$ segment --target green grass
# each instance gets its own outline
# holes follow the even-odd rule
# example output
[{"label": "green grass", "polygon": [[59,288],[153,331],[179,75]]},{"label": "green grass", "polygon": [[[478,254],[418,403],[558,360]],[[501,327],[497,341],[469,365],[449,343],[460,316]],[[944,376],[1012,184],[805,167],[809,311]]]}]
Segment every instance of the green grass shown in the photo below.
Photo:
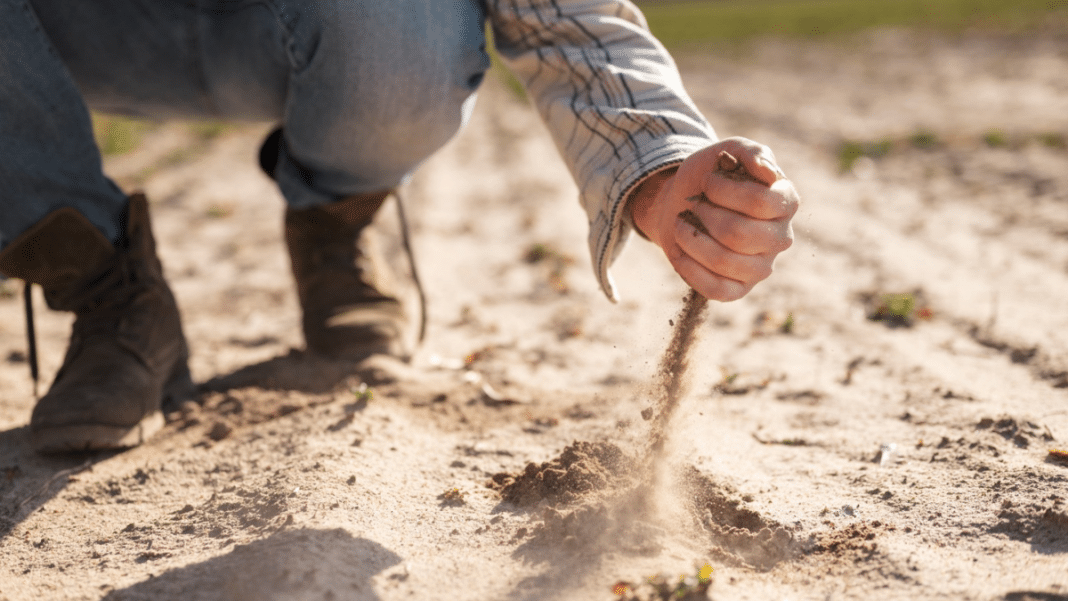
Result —
[{"label": "green grass", "polygon": [[998,128],[992,128],[977,137],[959,135],[943,137],[931,130],[922,128],[901,137],[885,137],[871,140],[841,139],[832,150],[841,173],[848,173],[860,158],[865,157],[878,160],[892,154],[906,152],[912,149],[923,151],[933,151],[953,146],[971,148],[981,145],[991,148],[1021,148],[1031,144],[1037,144],[1055,152],[1068,150],[1068,137],[1060,132],[1053,131],[1037,133],[1022,131],[1008,131]]},{"label": "green grass", "polygon": [[235,126],[230,122],[218,120],[200,120],[188,122],[187,126],[188,130],[201,141],[210,141],[231,130],[235,129]]},{"label": "green grass", "polygon": [[[94,113],[91,115],[94,137],[103,156],[124,155],[139,148],[145,136],[161,125],[159,121],[108,114]],[[199,142],[208,142],[235,128],[232,123],[216,120],[187,121],[186,128]],[[184,155],[180,157],[167,157],[169,165],[179,164],[189,157]]]},{"label": "green grass", "polygon": [[983,136],[983,140],[986,145],[992,148],[996,148],[1003,147],[1008,145],[1008,140],[1003,130],[995,128],[987,131]]},{"label": "green grass", "polygon": [[1058,132],[1046,132],[1048,133],[1039,134],[1038,139],[1040,143],[1049,148],[1062,149],[1068,148],[1068,141],[1064,135]]},{"label": "green grass", "polygon": [[100,151],[104,156],[121,155],[131,152],[140,146],[143,136],[158,125],[151,121],[126,117],[100,114],[92,114],[93,133]]},{"label": "green grass", "polygon": [[894,141],[887,138],[875,141],[866,141],[846,140],[841,142],[837,151],[837,157],[839,164],[839,170],[844,173],[852,169],[855,162],[861,157],[880,158],[887,155],[893,149]]},{"label": "green grass", "polygon": [[869,297],[868,319],[881,322],[890,327],[912,327],[917,320],[930,320],[934,315],[931,308],[925,304],[922,292],[918,290],[914,292],[873,294]]},{"label": "green grass", "polygon": [[914,147],[923,150],[931,150],[936,148],[941,144],[938,136],[935,132],[925,129],[921,129],[910,135],[908,139],[910,144]]},{"label": "green grass", "polygon": [[915,309],[916,305],[915,295],[910,293],[902,293],[898,294],[887,294],[882,297],[882,302],[878,309],[883,315],[892,319],[901,320],[905,320],[911,317]]},{"label": "green grass", "polygon": [[740,41],[762,36],[815,37],[845,34],[880,26],[897,26],[927,28],[955,32],[974,27],[1013,31],[1034,27],[1053,15],[1057,20],[1068,22],[1068,3],[1063,0],[708,0],[690,1],[638,2],[654,34],[670,48],[711,42]]}]

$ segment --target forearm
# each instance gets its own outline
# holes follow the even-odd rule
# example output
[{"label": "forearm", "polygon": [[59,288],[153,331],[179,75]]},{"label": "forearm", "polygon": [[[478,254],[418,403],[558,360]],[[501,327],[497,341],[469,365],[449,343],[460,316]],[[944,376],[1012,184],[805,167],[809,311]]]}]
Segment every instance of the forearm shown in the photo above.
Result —
[{"label": "forearm", "polygon": [[632,223],[626,201],[638,184],[666,167],[677,164],[717,139],[712,129],[687,96],[676,67],[670,56],[648,31],[641,13],[631,3],[558,0],[552,3],[514,0],[488,3],[496,44],[504,61],[526,87],[578,185],[582,204],[590,222],[590,248],[596,272],[608,296],[615,297],[607,271]]}]

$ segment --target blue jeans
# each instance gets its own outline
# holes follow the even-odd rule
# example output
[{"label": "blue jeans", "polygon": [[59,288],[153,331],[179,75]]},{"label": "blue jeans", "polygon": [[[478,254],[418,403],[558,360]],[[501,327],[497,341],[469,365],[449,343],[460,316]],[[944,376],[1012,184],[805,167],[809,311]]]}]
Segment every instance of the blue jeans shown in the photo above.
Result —
[{"label": "blue jeans", "polygon": [[290,208],[302,208],[396,186],[462,127],[473,107],[475,92],[489,65],[483,30],[485,15],[481,0],[0,0],[0,247],[52,211],[65,206],[75,207],[112,240],[117,240],[127,196],[102,173],[100,155],[93,138],[88,108],[157,118],[186,117],[275,121],[285,128],[274,176]]}]

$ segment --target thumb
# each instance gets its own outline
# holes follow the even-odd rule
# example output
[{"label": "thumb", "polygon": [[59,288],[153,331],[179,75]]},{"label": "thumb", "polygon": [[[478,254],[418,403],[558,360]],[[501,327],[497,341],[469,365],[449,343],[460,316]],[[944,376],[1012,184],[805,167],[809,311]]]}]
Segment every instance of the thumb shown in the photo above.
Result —
[{"label": "thumb", "polygon": [[769,187],[781,179],[785,179],[785,175],[777,165],[771,152],[766,146],[744,138],[729,138],[723,141],[723,148],[741,162],[746,171],[752,178]]}]

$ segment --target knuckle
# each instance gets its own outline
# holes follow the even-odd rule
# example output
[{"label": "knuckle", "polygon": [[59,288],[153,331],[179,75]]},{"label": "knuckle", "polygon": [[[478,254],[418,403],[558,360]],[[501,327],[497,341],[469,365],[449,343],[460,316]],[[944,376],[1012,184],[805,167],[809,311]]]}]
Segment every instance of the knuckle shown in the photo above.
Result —
[{"label": "knuckle", "polygon": [[782,238],[780,250],[777,252],[783,252],[787,250],[793,246],[794,240],[793,236],[790,236],[783,239]]},{"label": "knuckle", "polygon": [[670,263],[676,265],[681,260],[684,255],[684,253],[680,246],[676,244],[671,244],[665,249],[665,253]]},{"label": "knuckle", "polygon": [[785,195],[785,201],[784,205],[787,210],[787,217],[793,217],[799,209],[801,205],[801,199],[796,190],[791,187]]},{"label": "knuckle", "polygon": [[760,217],[767,220],[784,219],[791,219],[798,209],[798,200],[795,195],[792,195],[781,190],[771,188],[764,190],[759,202],[758,206],[761,212]]},{"label": "knuckle", "polygon": [[773,262],[769,260],[765,260],[759,268],[757,277],[754,280],[754,284],[758,282],[766,279],[771,276],[774,270]]},{"label": "knuckle", "polygon": [[779,234],[776,239],[776,243],[773,248],[776,253],[783,252],[791,248],[794,243],[794,238],[792,229],[788,229],[788,230]]}]

